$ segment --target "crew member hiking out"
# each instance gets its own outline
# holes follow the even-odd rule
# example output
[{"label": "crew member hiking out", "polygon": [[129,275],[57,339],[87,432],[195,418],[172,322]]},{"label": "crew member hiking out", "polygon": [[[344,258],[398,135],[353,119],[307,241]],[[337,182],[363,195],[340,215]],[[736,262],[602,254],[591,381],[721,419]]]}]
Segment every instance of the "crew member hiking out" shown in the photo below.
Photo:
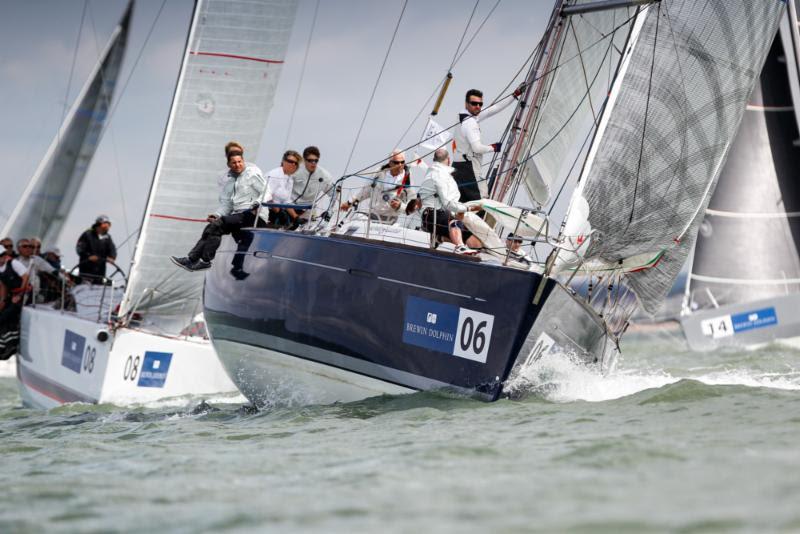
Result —
[{"label": "crew member hiking out", "polygon": [[198,241],[185,257],[170,256],[171,261],[180,267],[189,271],[196,271],[210,268],[213,259],[220,244],[222,235],[233,233],[244,227],[254,226],[256,211],[265,187],[265,179],[258,167],[244,161],[241,146],[233,142],[225,146],[228,171],[220,181],[219,206],[215,212],[207,216],[208,223]]},{"label": "crew member hiking out", "polygon": [[459,113],[460,126],[455,129],[454,136],[456,144],[453,161],[454,172],[453,177],[458,185],[461,203],[488,197],[488,190],[487,183],[482,177],[483,154],[494,152],[499,152],[502,144],[498,142],[488,145],[482,143],[481,136],[480,123],[505,109],[514,102],[521,94],[524,86],[520,85],[513,94],[514,99],[506,98],[504,102],[493,105],[482,111],[484,103],[482,90],[474,89],[467,91],[465,101],[465,109]]}]

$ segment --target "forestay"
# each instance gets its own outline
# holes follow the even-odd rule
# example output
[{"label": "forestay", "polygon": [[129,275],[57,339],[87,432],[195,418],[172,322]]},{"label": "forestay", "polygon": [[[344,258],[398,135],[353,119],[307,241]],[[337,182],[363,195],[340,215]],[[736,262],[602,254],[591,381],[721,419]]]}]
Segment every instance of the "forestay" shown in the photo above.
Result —
[{"label": "forestay", "polygon": [[190,274],[176,268],[167,258],[174,254],[185,254],[199,237],[204,227],[206,215],[214,211],[218,197],[218,178],[224,170],[224,145],[231,140],[240,141],[250,159],[257,154],[268,115],[271,108],[296,11],[296,0],[199,0],[196,6],[174,99],[131,271],[129,284],[120,314],[141,312],[149,328],[174,333],[181,331],[201,309],[202,273]]},{"label": "forestay", "polygon": [[777,28],[785,3],[779,0],[665,0],[643,7],[631,33],[630,54],[624,58],[590,152],[566,223],[567,231],[580,228],[584,235],[567,238],[586,238],[585,259],[611,265],[633,256],[662,254],[658,265],[629,274],[626,279],[646,311],[655,312],[686,259],[730,145]]},{"label": "forestay", "polygon": [[133,3],[127,6],[121,21],[114,30],[98,61],[61,126],[47,153],[38,167],[2,231],[2,235],[17,238],[39,236],[45,244],[53,244],[57,241],[62,228],[82,184],[103,132],[126,47]]}]

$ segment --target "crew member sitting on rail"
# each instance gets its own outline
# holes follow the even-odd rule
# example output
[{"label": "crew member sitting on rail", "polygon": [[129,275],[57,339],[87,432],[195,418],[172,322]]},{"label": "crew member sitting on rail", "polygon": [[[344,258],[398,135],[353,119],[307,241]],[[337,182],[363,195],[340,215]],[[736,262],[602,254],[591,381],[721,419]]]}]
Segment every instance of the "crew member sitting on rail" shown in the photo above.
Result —
[{"label": "crew member sitting on rail", "polygon": [[427,232],[434,233],[438,240],[447,239],[456,246],[456,252],[462,254],[474,254],[478,252],[472,249],[481,247],[481,242],[468,231],[464,227],[462,220],[466,211],[479,211],[482,207],[478,204],[469,207],[459,201],[459,191],[456,183],[452,176],[454,169],[450,165],[450,157],[448,151],[442,147],[434,152],[433,163],[427,172],[418,194],[421,201],[422,217],[422,229]]},{"label": "crew member sitting on rail", "polygon": [[106,262],[116,260],[117,251],[113,240],[108,232],[111,225],[110,219],[105,215],[99,215],[92,226],[81,234],[76,244],[76,251],[79,257],[79,272],[82,281],[94,284],[105,284]]},{"label": "crew member sitting on rail", "polygon": [[244,161],[241,146],[232,142],[225,146],[228,170],[224,178],[220,180],[221,187],[218,209],[207,217],[208,222],[199,240],[186,257],[171,256],[171,261],[180,267],[190,271],[208,269],[220,244],[221,236],[235,232],[244,227],[253,226],[255,222],[255,214],[265,187],[265,179],[257,166]]},{"label": "crew member sitting on rail", "polygon": [[341,210],[347,210],[361,201],[369,199],[369,216],[385,224],[393,224],[397,221],[401,208],[405,205],[407,198],[407,190],[410,183],[410,172],[405,163],[405,153],[394,149],[387,163],[378,170],[367,175],[372,181],[363,187],[348,201],[341,205]]},{"label": "crew member sitting on rail", "polygon": [[[302,158],[299,153],[293,150],[287,150],[283,155],[280,166],[269,171],[266,176],[266,186],[263,197],[262,202],[281,204],[289,204],[293,201],[292,192],[294,183],[293,176],[298,170]],[[279,228],[287,228],[293,226],[299,217],[297,211],[292,208],[284,208],[272,207],[267,213],[264,209],[259,216],[263,220],[268,218],[269,226]]]},{"label": "crew member sitting on rail", "polygon": [[[314,206],[322,196],[331,196],[334,192],[334,182],[329,172],[317,164],[320,158],[320,150],[315,146],[307,146],[303,152],[303,164],[298,171],[293,174],[292,203],[297,204],[310,204]],[[298,211],[300,221],[305,222],[310,219],[312,210]]]}]

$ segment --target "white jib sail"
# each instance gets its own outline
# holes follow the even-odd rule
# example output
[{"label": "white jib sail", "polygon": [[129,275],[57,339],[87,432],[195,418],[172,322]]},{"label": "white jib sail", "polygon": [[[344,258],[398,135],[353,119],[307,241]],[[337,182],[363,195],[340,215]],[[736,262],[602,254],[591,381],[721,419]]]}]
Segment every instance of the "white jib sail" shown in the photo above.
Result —
[{"label": "white jib sail", "polygon": [[128,29],[133,7],[132,1],[128,6],[120,22],[113,32],[98,61],[71,108],[49,148],[3,229],[2,234],[16,239],[39,236],[45,244],[53,244],[57,241],[65,220],[79,191],[104,129],[127,43]]},{"label": "white jib sail", "polygon": [[196,6],[177,86],[130,274],[128,286],[119,316],[135,311],[143,314],[146,323],[150,328],[171,333],[180,332],[201,309],[203,274],[180,271],[168,259],[170,255],[184,255],[201,235],[207,214],[214,211],[218,198],[218,177],[224,169],[224,146],[230,139],[240,142],[250,157],[258,152],[267,118],[272,105],[296,12],[296,0],[199,0]]}]

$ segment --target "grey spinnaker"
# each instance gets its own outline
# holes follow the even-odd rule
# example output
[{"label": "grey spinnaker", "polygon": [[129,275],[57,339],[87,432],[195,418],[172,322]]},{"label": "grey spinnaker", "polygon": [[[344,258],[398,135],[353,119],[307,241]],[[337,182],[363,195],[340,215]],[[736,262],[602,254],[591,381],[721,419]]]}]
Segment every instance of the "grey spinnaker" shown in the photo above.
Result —
[{"label": "grey spinnaker", "polygon": [[39,236],[44,243],[53,244],[57,241],[63,226],[84,179],[105,127],[126,48],[133,5],[131,0],[86,83],[79,94],[51,144],[2,231],[2,235],[18,238]]},{"label": "grey spinnaker", "polygon": [[258,153],[267,119],[272,105],[296,12],[297,0],[200,0],[197,5],[186,51],[130,275],[130,281],[120,311],[121,316],[134,311],[142,314],[149,327],[171,333],[178,333],[191,323],[193,317],[201,311],[202,275],[178,272],[168,259],[170,255],[183,253],[191,248],[202,232],[207,214],[215,210],[218,198],[218,178],[224,169],[224,145],[232,139],[241,142],[250,158]]},{"label": "grey spinnaker", "polygon": [[[640,25],[627,63],[620,74],[619,90],[603,119],[581,183],[575,194],[588,202],[588,221],[594,231],[584,258],[612,265],[641,254],[659,258],[657,263],[625,277],[646,311],[656,312],[689,253],[719,173],[777,29],[784,4],[778,0],[715,0],[700,3],[689,0],[664,0],[642,9]],[[569,217],[580,217],[584,214],[573,210]]]}]

